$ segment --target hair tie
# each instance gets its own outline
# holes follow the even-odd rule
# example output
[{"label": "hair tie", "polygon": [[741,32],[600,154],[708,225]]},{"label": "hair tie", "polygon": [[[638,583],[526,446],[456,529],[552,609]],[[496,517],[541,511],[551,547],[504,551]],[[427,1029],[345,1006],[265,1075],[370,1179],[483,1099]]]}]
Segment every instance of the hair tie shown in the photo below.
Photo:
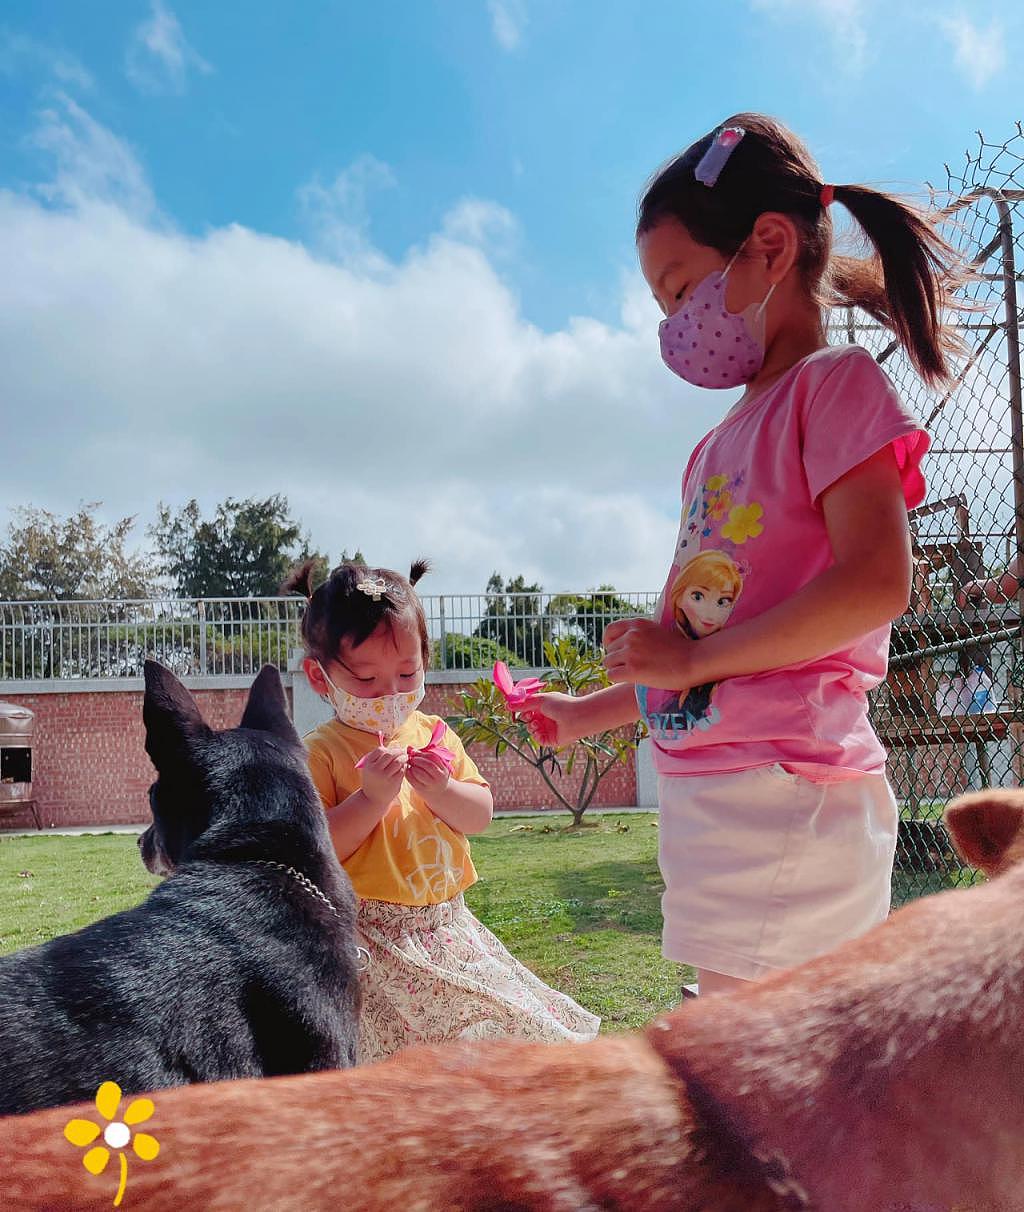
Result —
[{"label": "hair tie", "polygon": [[823,208],[828,208],[834,200],[834,196],[835,186],[831,184],[825,184],[821,187],[820,196],[820,202]]}]

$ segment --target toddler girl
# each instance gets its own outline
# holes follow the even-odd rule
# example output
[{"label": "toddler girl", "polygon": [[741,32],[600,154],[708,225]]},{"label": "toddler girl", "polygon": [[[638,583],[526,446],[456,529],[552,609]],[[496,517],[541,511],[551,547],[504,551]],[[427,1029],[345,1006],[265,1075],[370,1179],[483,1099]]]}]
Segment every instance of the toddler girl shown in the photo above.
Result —
[{"label": "toddler girl", "polygon": [[281,592],[299,589],[309,598],[301,629],[307,653],[304,668],[312,687],[334,706],[336,718],[306,736],[311,774],[325,808],[334,845],[359,897],[358,928],[372,959],[362,977],[361,1061],[378,1060],[409,1044],[451,1039],[508,1036],[547,1041],[586,1040],[596,1036],[600,1020],[529,973],[467,909],[462,892],[477,880],[466,835],[484,831],[492,818],[492,792],[457,737],[439,718],[419,712],[430,649],[424,612],[413,587],[428,567],[417,562],[408,579],[391,570],[343,563],[315,591],[311,583],[312,560],[293,571]]}]

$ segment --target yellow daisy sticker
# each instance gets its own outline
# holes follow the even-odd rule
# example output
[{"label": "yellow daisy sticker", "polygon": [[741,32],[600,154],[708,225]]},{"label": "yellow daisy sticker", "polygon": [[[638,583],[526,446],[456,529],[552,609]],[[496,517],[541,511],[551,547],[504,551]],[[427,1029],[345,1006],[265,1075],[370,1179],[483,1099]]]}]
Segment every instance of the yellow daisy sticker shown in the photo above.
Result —
[{"label": "yellow daisy sticker", "polygon": [[[95,1099],[97,1111],[107,1123],[105,1127],[88,1119],[72,1119],[64,1128],[64,1136],[71,1144],[88,1149],[81,1160],[91,1174],[98,1176],[106,1169],[113,1153],[118,1153],[120,1164],[120,1183],[113,1202],[114,1207],[120,1207],[126,1188],[128,1168],[125,1150],[129,1144],[137,1157],[147,1162],[156,1158],[160,1147],[157,1139],[146,1133],[132,1131],[133,1127],[148,1120],[156,1109],[149,1098],[136,1098],[128,1104],[122,1117],[118,1120],[117,1115],[123,1092],[115,1082],[106,1081],[99,1087]],[[102,1133],[103,1143],[94,1145]]]}]

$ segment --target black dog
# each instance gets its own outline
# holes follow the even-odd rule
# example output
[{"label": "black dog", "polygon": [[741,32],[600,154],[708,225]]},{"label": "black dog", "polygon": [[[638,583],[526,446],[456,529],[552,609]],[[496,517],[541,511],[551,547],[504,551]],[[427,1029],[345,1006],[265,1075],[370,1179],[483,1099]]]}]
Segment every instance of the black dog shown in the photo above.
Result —
[{"label": "black dog", "polygon": [[195,1082],[349,1067],[356,1060],[358,995],[354,894],[331,846],[323,810],[307,772],[303,749],[287,713],[280,675],[269,665],[255,679],[239,729],[216,733],[205,724],[191,695],[172,674],[154,662],[146,662],[145,745],[159,775],[149,792],[154,821],[138,843],[148,869],[169,876],[140,906],[0,961],[0,1116],[92,1098],[103,1081],[114,1081],[127,1093]]}]

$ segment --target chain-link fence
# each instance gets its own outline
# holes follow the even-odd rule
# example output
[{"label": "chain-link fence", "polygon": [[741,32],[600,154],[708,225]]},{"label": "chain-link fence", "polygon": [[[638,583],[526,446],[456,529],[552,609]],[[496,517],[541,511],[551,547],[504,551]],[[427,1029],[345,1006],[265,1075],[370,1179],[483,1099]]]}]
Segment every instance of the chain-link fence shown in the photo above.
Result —
[{"label": "chain-link fence", "polygon": [[895,903],[940,887],[971,882],[976,874],[960,867],[939,817],[948,798],[970,788],[1021,783],[1024,769],[1024,714],[1021,709],[1021,588],[1009,571],[1024,552],[1024,442],[1022,438],[1020,343],[1020,265],[1024,265],[1024,130],[1019,126],[1009,140],[994,145],[981,136],[958,170],[946,165],[946,182],[936,201],[946,212],[945,234],[973,266],[977,275],[964,293],[972,306],[956,318],[967,351],[956,380],[947,391],[928,392],[888,333],[856,316],[845,316],[846,337],[871,349],[931,433],[934,444],[927,461],[928,497],[911,515],[916,570],[910,611],[894,625],[889,678],[873,697],[873,720],[891,755],[889,768],[902,816],[893,895]]}]

